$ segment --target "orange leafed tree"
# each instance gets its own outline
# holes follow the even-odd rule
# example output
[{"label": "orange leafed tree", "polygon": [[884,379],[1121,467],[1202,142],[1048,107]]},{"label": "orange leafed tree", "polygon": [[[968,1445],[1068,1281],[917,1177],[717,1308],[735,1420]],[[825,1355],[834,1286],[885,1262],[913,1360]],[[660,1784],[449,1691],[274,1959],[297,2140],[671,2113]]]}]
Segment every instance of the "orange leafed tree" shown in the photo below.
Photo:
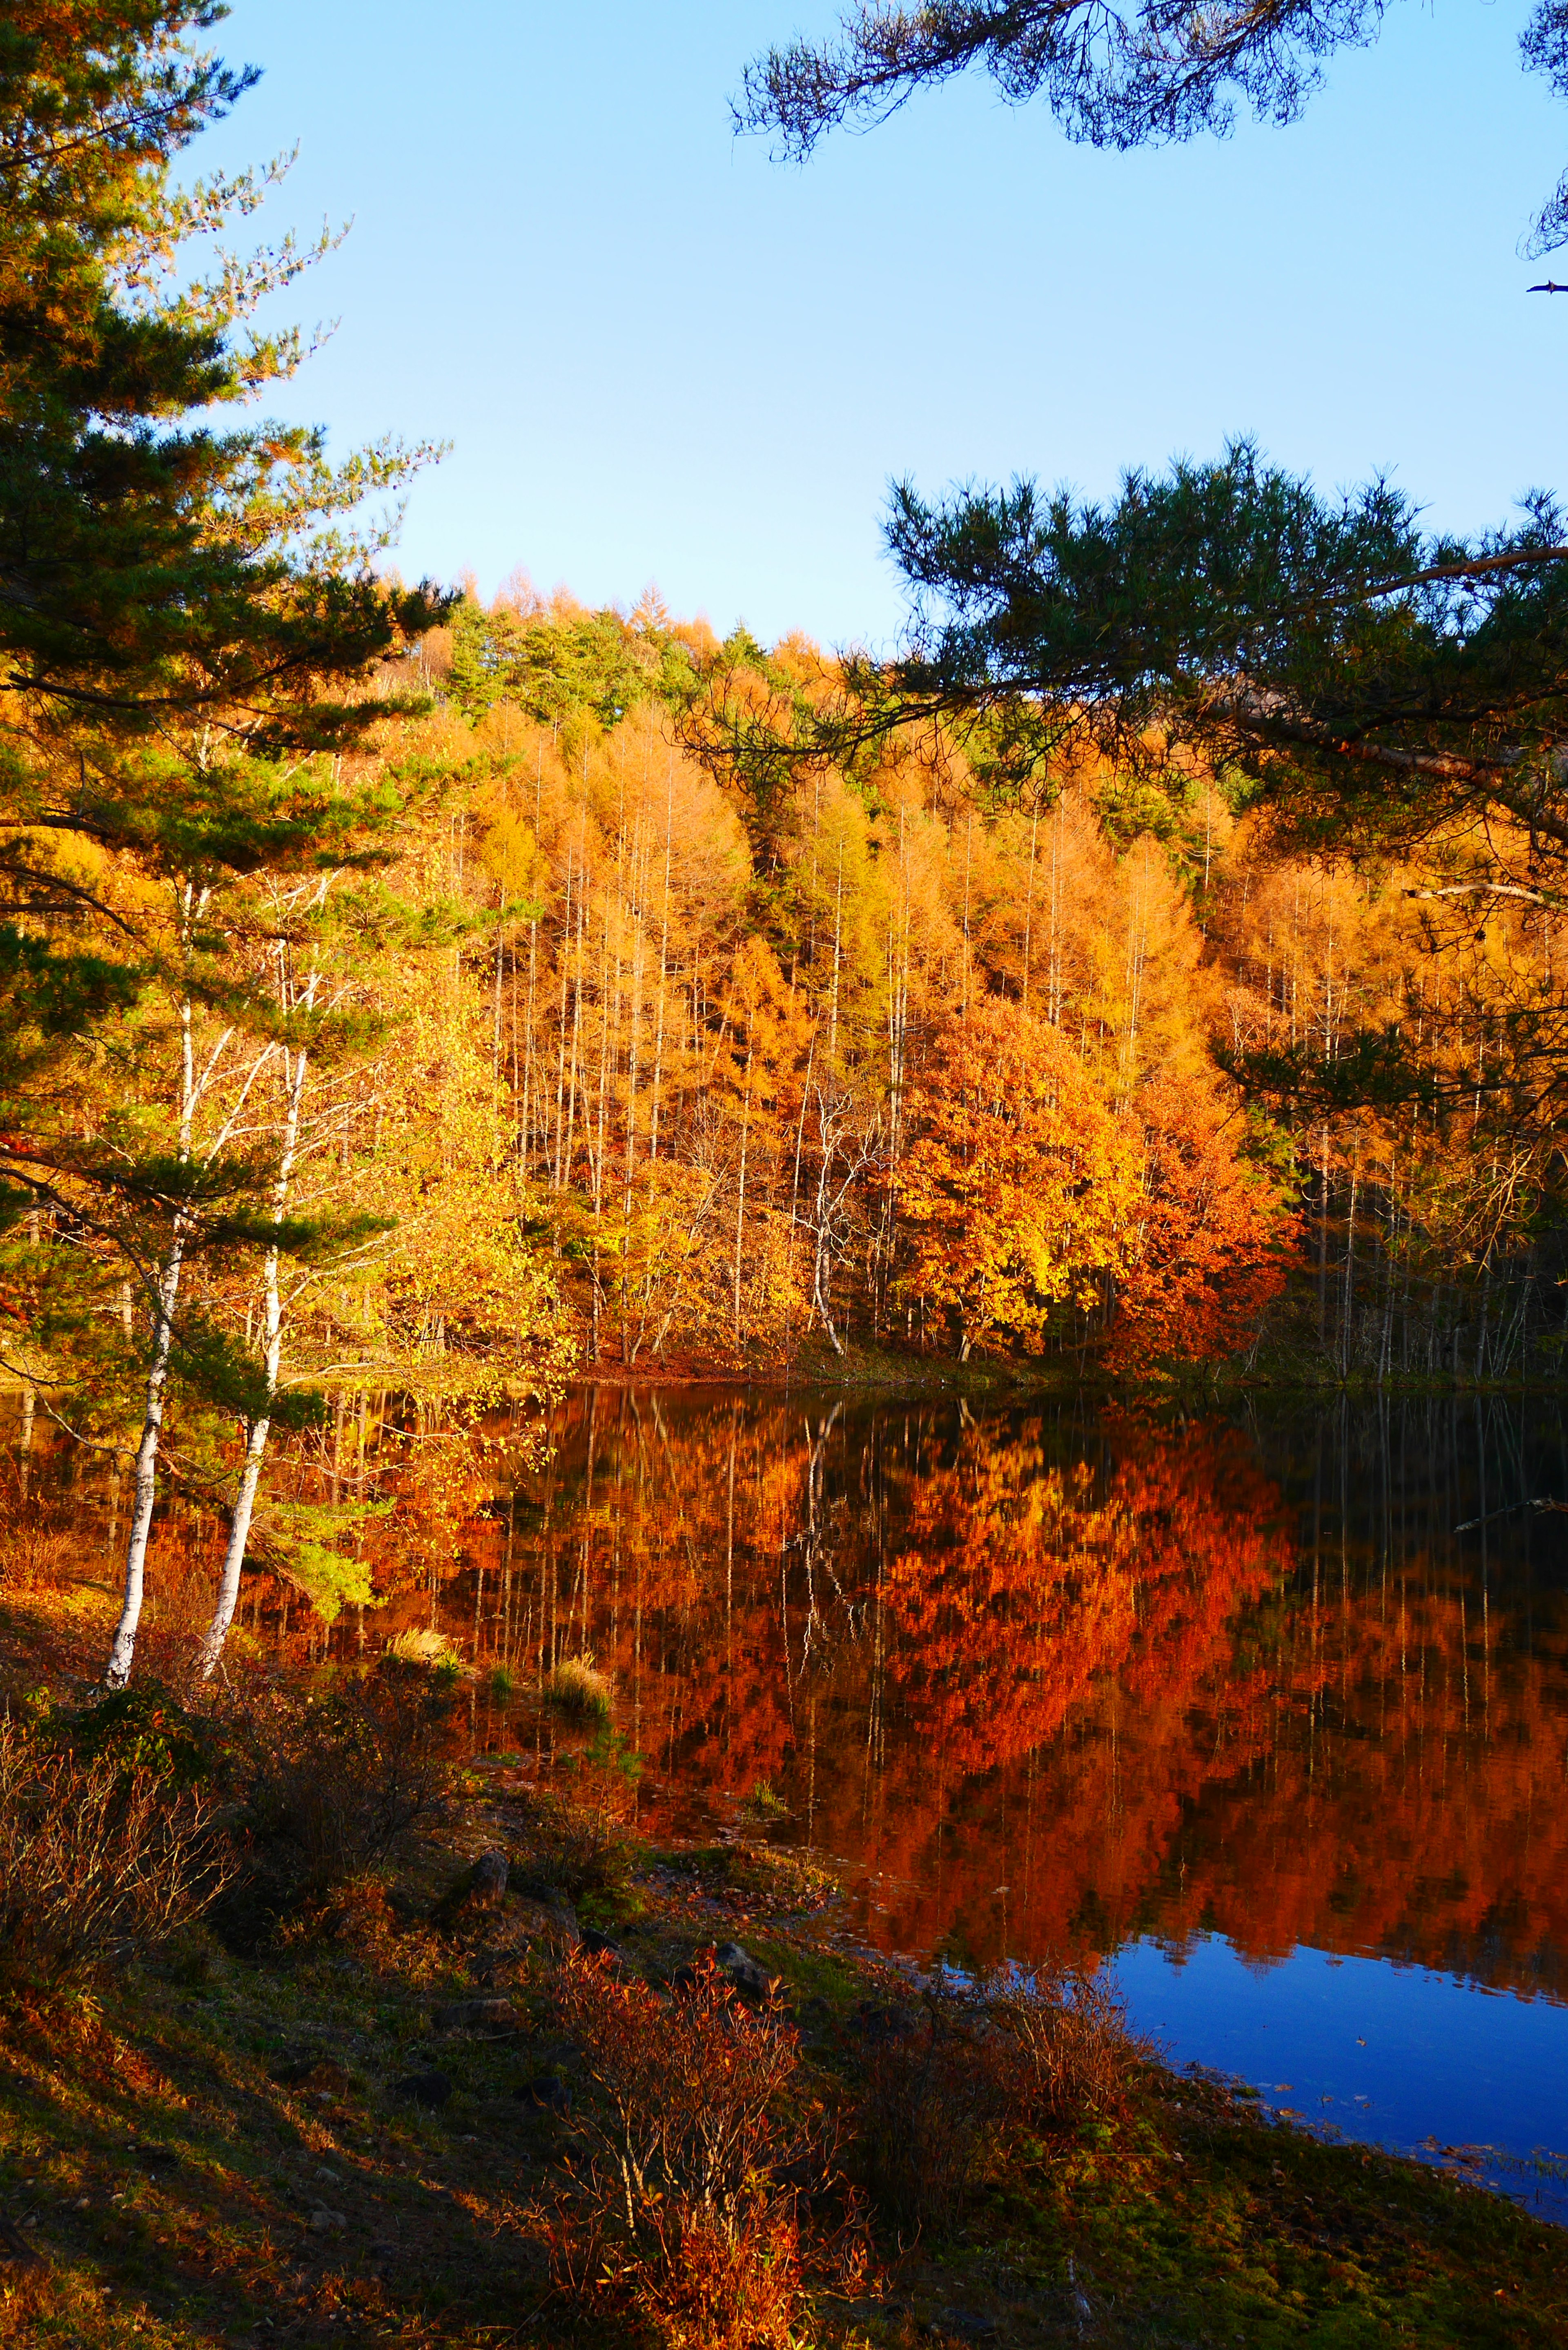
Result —
[{"label": "orange leafed tree", "polygon": [[1134,1220],[1120,1279],[1117,1315],[1105,1355],[1109,1366],[1130,1370],[1163,1357],[1205,1359],[1233,1353],[1250,1342],[1264,1308],[1285,1286],[1293,1238],[1291,1224],[1266,1179],[1239,1158],[1212,1095],[1196,1083],[1166,1079],[1144,1088],[1136,1107],[1144,1127],[1143,1197]]},{"label": "orange leafed tree", "polygon": [[908,1107],[911,1141],[898,1178],[899,1211],[911,1250],[913,1294],[957,1319],[962,1357],[991,1334],[1038,1345],[1053,1307],[1069,1300],[1086,1305],[1096,1302],[1098,1276],[1122,1268],[1127,1229],[1137,1207],[1138,1152],[1131,1128],[1112,1116],[1063,1033],[1002,999],[985,996],[943,1024]]}]

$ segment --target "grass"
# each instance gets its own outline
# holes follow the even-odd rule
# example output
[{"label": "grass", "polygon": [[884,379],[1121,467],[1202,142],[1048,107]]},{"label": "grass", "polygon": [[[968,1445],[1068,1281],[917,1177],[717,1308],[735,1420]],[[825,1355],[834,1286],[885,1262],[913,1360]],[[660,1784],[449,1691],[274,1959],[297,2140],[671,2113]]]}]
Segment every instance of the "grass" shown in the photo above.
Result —
[{"label": "grass", "polygon": [[[235,1959],[208,1941],[106,1986],[99,2005],[12,2013],[0,2046],[0,2204],[45,2257],[38,2268],[0,2267],[0,2334],[18,2350],[77,2344],[203,2350],[213,2343],[385,2343],[428,2350],[580,2338],[550,2293],[540,2214],[564,2178],[573,2127],[514,2094],[561,2062],[540,1951],[523,1952],[511,1984],[521,2029],[506,2039],[434,2028],[434,2010],[494,1981],[480,1946],[442,1940],[415,1920],[395,1929],[370,1901],[331,1939],[260,1960]],[[859,2302],[819,2294],[803,2340],[846,2350],[984,2337],[1002,2343],[1426,2345],[1554,2345],[1568,2334],[1565,2238],[1506,2202],[1423,2168],[1271,2126],[1220,2088],[1148,2069],[1125,2126],[1016,2147],[946,2241],[882,2244],[887,2290]],[[829,2094],[853,2064],[855,2012],[867,2002],[908,1994],[899,1979],[795,1929],[753,1933],[748,1908],[657,1867],[644,1882],[622,1946],[656,1973],[701,1940],[734,1931],[809,2004],[805,2053]],[[461,1850],[426,1846],[399,1887],[405,1914],[461,1869]],[[450,2104],[428,2113],[397,2095],[399,2079],[435,2066],[453,2084]],[[525,1903],[486,1939],[525,1940]],[[464,1841],[507,1832],[501,1804]]]},{"label": "grass", "polygon": [[543,1694],[545,1702],[574,1720],[608,1722],[611,1717],[611,1690],[606,1677],[594,1669],[591,1654],[562,1659],[545,1681]]},{"label": "grass", "polygon": [[434,1670],[457,1671],[462,1668],[462,1658],[446,1635],[433,1628],[413,1628],[401,1631],[387,1643],[386,1654],[400,1662]]}]

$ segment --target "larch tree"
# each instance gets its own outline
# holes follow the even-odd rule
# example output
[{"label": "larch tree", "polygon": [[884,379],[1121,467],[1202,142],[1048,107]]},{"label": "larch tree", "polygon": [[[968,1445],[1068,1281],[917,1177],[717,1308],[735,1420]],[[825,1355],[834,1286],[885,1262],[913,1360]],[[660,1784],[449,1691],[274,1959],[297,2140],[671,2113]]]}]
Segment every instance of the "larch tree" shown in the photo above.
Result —
[{"label": "larch tree", "polygon": [[1129,1222],[1125,1259],[1119,1274],[1106,1360],[1119,1370],[1146,1368],[1162,1357],[1200,1362],[1236,1353],[1253,1338],[1264,1308],[1283,1290],[1296,1234],[1275,1184],[1238,1154],[1210,1087],[1166,1079],[1146,1087],[1136,1107],[1144,1139],[1140,1200]]},{"label": "larch tree", "polygon": [[1121,1269],[1137,1199],[1136,1146],[1126,1123],[1115,1118],[1060,1033],[1000,998],[972,1001],[967,1017],[946,1023],[908,1106],[911,1139],[898,1177],[898,1201],[911,1252],[909,1286],[919,1298],[956,1321],[962,1360],[990,1335],[1038,1346],[1053,1309],[1064,1305],[1098,1305],[1103,1278]]}]

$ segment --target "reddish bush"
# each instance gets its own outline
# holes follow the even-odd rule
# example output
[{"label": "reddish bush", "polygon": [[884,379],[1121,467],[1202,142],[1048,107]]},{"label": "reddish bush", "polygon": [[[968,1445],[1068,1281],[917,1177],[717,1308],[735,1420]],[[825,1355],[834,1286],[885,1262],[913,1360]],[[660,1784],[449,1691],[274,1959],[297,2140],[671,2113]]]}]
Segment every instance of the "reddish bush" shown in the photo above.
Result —
[{"label": "reddish bush", "polygon": [[1027,2126],[1050,2131],[1072,2132],[1084,2121],[1115,2120],[1126,2115],[1134,2073],[1149,2059],[1149,2048],[1128,2031],[1124,2005],[1101,1979],[1081,1968],[1039,1969],[1029,1981],[992,1993],[987,2003],[991,2026],[1000,2043],[1011,2110]]},{"label": "reddish bush", "polygon": [[150,1769],[126,1767],[112,1751],[80,1762],[67,1752],[50,1748],[0,1716],[0,1978],[59,1985],[169,1941],[202,1917],[233,1873],[233,1864],[215,1833],[213,1808],[202,1794],[182,1792]]},{"label": "reddish bush", "polygon": [[703,1961],[686,1994],[670,2001],[607,1960],[573,1956],[564,1968],[559,1994],[563,2020],[580,2047],[596,2095],[584,2117],[595,2151],[589,2169],[558,2213],[552,2241],[557,2282],[576,2296],[604,2295],[633,2305],[672,2350],[787,2350],[801,2282],[796,2188],[783,2182],[809,2168],[816,2145],[808,2118],[788,2109],[800,2059],[798,2037],[771,2002],[756,2013],[743,2006],[711,1961]]}]

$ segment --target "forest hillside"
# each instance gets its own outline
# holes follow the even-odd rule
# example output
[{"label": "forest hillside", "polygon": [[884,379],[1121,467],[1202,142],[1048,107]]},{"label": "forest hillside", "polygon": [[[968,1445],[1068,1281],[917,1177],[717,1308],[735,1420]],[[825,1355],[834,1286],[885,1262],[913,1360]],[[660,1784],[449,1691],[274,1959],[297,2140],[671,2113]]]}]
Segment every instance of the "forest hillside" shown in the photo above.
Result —
[{"label": "forest hillside", "polygon": [[[305,875],[254,863],[207,884],[197,924],[182,893],[83,840],[105,927],[136,929],[163,977],[54,1071],[50,1114],[81,1137],[177,1150],[182,1118],[198,1156],[288,1154],[284,1385],[346,1376],[538,1382],[576,1364],[763,1369],[870,1349],[1061,1360],[1134,1377],[1225,1357],[1257,1376],[1495,1380],[1556,1358],[1557,1148],[1507,1062],[1518,1008],[1556,1003],[1551,910],[1445,899],[1441,838],[1418,866],[1351,861],[1282,845],[1241,781],[1195,772],[1182,792],[1130,784],[1103,759],[1004,787],[939,730],[898,729],[849,757],[736,752],[735,712],[756,723],[831,691],[836,664],[802,639],[772,649],[672,620],[652,595],[629,613],[537,598],[524,583],[487,608],[472,595],[367,685],[373,732],[317,764],[355,815]],[[101,1392],[138,1348],[125,1266],[64,1201],[13,1228],[7,1306],[37,1357],[90,1356]],[[253,1354],[266,1313],[240,1228],[188,1270],[202,1315]],[[1404,1036],[1449,1084],[1378,1104],[1377,1040]],[[152,1260],[169,1208],[131,1201]]]},{"label": "forest hillside", "polygon": [[[974,1347],[1139,1371],[1223,1356],[1296,1376],[1495,1378],[1542,1363],[1556,1327],[1555,1149],[1550,1128],[1533,1131],[1509,1054],[1518,1007],[1555,1002],[1551,910],[1493,900],[1485,925],[1439,891],[1449,844],[1435,840],[1419,865],[1360,864],[1282,844],[1241,780],[1194,774],[1184,794],[1142,788],[1096,760],[1021,788],[990,782],[954,739],[907,728],[850,758],[746,755],[715,713],[769,713],[828,691],[836,666],[800,639],[772,650],[673,622],[651,596],[628,615],[538,598],[524,586],[487,609],[472,597],[412,656],[435,707],[379,754],[385,774],[439,778],[397,873],[411,899],[454,908],[463,934],[449,958],[421,962],[395,1046],[360,1074],[348,1125],[373,1184],[388,1147],[387,1076],[428,1105],[460,1080],[489,1128],[472,1178],[555,1288],[575,1357],[594,1363],[763,1365],[868,1346],[968,1357]],[[1429,1075],[1425,1094],[1378,1103],[1376,1045],[1406,1036]]]}]

